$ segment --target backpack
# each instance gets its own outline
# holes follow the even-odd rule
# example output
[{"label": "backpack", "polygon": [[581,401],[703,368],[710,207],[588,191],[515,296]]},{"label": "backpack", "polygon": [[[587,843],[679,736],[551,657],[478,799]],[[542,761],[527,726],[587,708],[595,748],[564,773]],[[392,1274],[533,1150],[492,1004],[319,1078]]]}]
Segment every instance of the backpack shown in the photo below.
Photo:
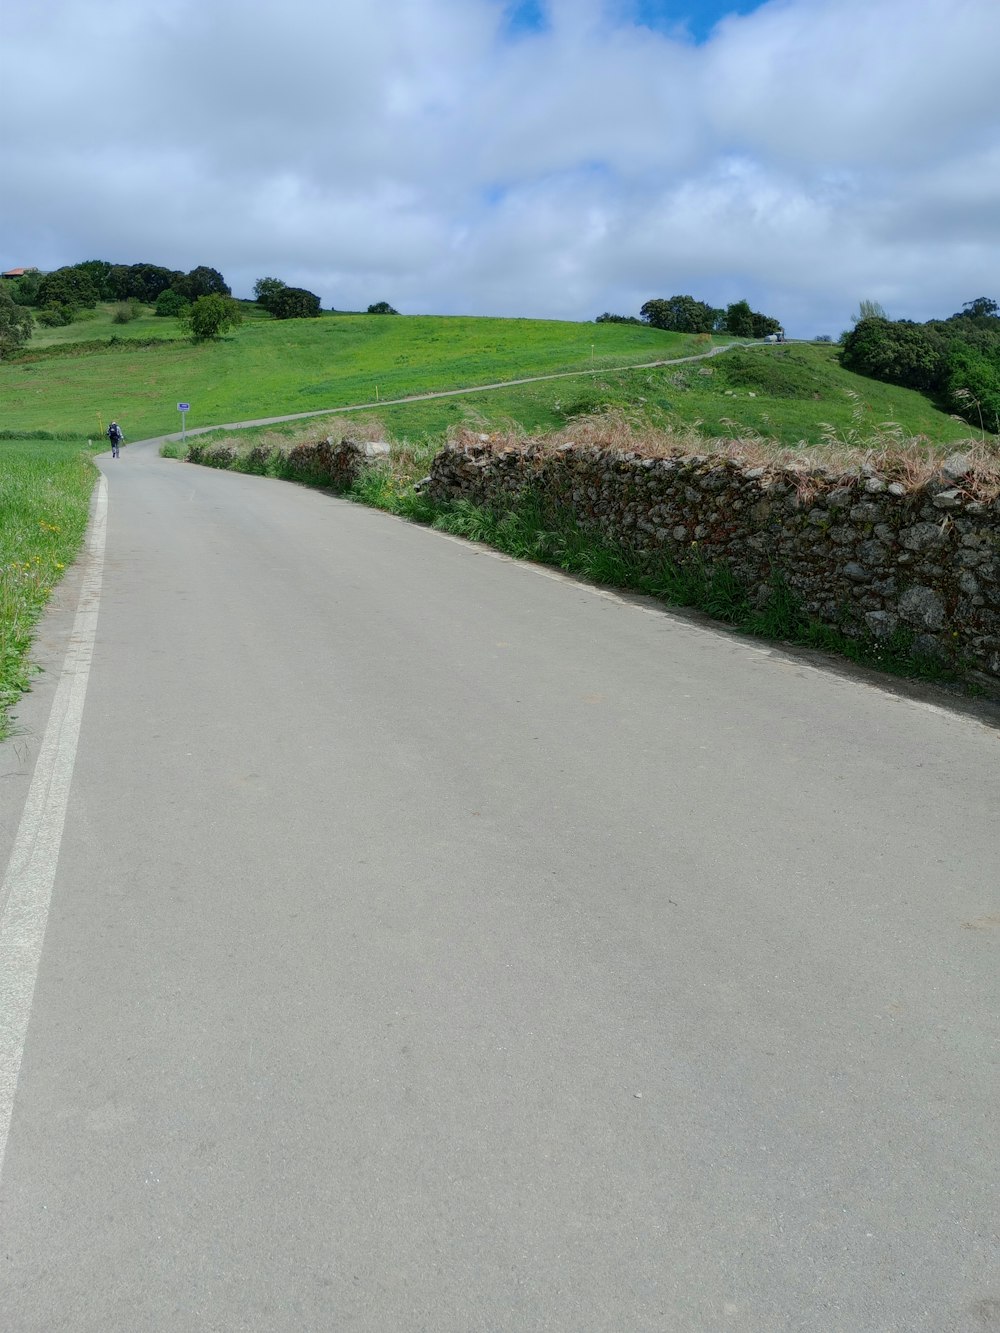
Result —
[{"label": "backpack", "polygon": [[113,442],[121,440],[122,436],[121,430],[116,423],[112,423],[109,427],[107,432],[108,436]]}]

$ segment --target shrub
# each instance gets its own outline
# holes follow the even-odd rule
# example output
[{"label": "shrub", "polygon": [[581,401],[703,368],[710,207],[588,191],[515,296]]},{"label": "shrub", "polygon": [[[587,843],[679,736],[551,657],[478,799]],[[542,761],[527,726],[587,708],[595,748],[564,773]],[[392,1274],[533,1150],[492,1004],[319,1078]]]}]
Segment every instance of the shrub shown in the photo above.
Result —
[{"label": "shrub", "polygon": [[259,444],[250,449],[241,459],[241,470],[254,474],[265,475],[269,472],[278,452],[271,446]]},{"label": "shrub", "polygon": [[167,288],[157,297],[155,305],[155,316],[160,317],[175,317],[183,315],[191,304],[180,292],[173,288]]},{"label": "shrub", "polygon": [[35,317],[38,323],[47,327],[56,327],[67,326],[73,322],[78,313],[75,307],[66,304],[54,303],[40,310]]},{"label": "shrub", "polygon": [[217,339],[225,332],[243,323],[243,314],[238,302],[232,298],[216,294],[199,297],[189,309],[184,312],[183,318],[190,328],[195,341],[200,342]]}]

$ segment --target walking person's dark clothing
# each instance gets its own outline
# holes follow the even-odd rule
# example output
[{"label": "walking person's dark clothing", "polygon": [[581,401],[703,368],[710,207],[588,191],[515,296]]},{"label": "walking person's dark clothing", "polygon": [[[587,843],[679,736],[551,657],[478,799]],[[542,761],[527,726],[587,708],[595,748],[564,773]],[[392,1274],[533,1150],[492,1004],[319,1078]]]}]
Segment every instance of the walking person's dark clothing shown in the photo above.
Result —
[{"label": "walking person's dark clothing", "polygon": [[120,455],[120,445],[124,438],[123,434],[117,422],[112,421],[109,426],[106,433],[112,445],[112,457],[117,459]]}]

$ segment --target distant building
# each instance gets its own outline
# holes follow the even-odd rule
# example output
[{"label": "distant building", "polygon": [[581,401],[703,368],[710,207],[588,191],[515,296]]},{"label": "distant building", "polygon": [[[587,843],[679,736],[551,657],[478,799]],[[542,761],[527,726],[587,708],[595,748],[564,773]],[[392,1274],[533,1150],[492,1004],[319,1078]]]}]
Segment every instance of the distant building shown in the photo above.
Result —
[{"label": "distant building", "polygon": [[0,273],[0,278],[11,279],[22,277],[29,273],[39,272],[38,267],[31,266],[15,268]]}]

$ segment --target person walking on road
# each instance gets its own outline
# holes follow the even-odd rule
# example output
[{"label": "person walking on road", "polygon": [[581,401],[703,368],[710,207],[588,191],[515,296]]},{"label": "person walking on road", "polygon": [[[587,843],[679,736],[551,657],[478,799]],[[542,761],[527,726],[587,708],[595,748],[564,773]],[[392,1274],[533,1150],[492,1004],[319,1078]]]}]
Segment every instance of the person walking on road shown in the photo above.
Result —
[{"label": "person walking on road", "polygon": [[113,420],[109,426],[106,433],[111,442],[113,459],[120,457],[120,445],[124,439],[123,434],[117,422]]}]

